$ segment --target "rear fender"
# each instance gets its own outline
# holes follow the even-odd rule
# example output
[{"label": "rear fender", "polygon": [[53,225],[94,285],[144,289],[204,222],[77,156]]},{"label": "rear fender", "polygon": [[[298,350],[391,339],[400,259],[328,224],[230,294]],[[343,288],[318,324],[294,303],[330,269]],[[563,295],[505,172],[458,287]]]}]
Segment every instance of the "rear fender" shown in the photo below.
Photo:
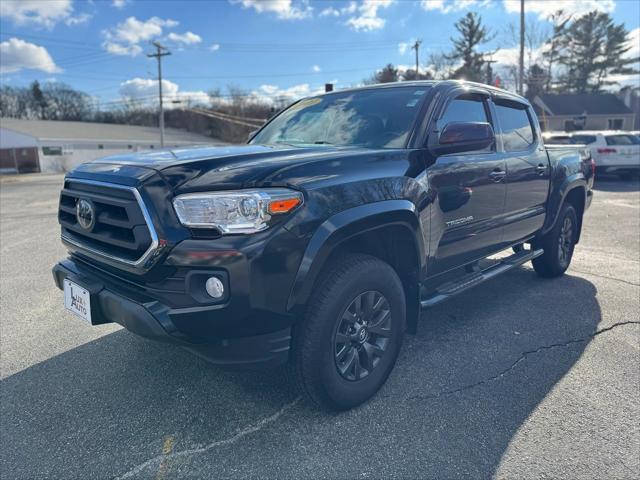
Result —
[{"label": "rear fender", "polygon": [[551,230],[555,225],[559,215],[561,208],[570,192],[576,189],[581,189],[584,196],[585,206],[586,204],[586,197],[588,188],[586,179],[582,173],[578,172],[566,177],[558,187],[552,187],[552,191],[549,199],[547,211],[547,217],[542,232],[544,234]]}]

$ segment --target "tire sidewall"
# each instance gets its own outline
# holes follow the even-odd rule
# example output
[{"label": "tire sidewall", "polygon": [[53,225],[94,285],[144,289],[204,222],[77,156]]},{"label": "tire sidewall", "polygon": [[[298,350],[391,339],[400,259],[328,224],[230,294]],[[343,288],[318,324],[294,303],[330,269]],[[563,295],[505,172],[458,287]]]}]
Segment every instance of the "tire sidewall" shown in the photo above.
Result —
[{"label": "tire sidewall", "polygon": [[[339,408],[350,408],[367,400],[379,389],[386,380],[394,365],[402,343],[405,320],[405,298],[401,282],[391,267],[380,261],[369,265],[361,270],[354,270],[334,284],[329,290],[333,300],[324,311],[318,312],[322,325],[315,354],[320,382],[328,399]],[[343,313],[353,300],[360,294],[370,290],[378,292],[385,296],[390,305],[391,315],[391,334],[387,348],[378,365],[365,378],[355,381],[346,380],[338,372],[334,357],[334,333]]]},{"label": "tire sidewall", "polygon": [[[555,247],[553,252],[557,261],[558,269],[564,271],[569,267],[572,259],[575,247],[575,242],[578,228],[576,212],[572,205],[567,204],[564,208],[561,216],[558,220],[556,233],[554,236],[554,241]],[[564,223],[567,218],[571,219],[572,227],[572,235],[573,235],[570,254],[566,265],[561,264],[558,256],[559,250],[559,237],[562,231]]]}]

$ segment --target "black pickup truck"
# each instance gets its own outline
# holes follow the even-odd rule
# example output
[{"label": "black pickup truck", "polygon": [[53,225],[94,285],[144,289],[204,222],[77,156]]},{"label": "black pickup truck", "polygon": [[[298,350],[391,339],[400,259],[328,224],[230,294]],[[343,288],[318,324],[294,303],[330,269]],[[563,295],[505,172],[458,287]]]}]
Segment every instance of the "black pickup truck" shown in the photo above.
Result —
[{"label": "black pickup truck", "polygon": [[[327,409],[347,409],[366,401],[382,386],[394,366],[405,332],[415,332],[421,311],[528,261],[543,278],[564,274],[580,236],[584,212],[591,202],[595,163],[575,147],[545,149],[536,117],[525,98],[484,85],[457,81],[396,83],[335,92],[300,100],[278,114],[253,135],[247,145],[177,149],[115,156],[81,165],[66,176],[58,207],[63,241],[71,255],[52,269],[56,284],[63,291],[67,308],[93,325],[115,322],[142,336],[180,344],[218,364],[230,366],[276,366],[286,363],[307,397]],[[499,260],[488,258],[507,250]]]}]

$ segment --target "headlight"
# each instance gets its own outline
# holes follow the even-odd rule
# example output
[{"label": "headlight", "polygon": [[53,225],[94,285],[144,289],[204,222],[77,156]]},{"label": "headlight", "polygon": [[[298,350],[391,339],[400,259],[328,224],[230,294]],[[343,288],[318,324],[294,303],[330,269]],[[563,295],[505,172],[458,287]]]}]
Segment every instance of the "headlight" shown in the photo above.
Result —
[{"label": "headlight", "polygon": [[269,227],[268,223],[273,215],[288,213],[303,203],[303,195],[299,192],[286,189],[266,189],[262,190],[243,190],[185,194],[176,197],[173,201],[174,208],[181,223],[185,226],[195,228],[217,228],[223,233],[256,233]]}]

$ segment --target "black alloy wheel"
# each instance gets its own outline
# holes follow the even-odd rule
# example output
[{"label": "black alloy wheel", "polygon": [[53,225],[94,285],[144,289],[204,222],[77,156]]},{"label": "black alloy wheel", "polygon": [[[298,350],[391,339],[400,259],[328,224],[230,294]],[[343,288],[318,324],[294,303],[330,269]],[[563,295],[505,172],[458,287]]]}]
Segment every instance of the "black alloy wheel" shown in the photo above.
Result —
[{"label": "black alloy wheel", "polygon": [[378,291],[367,291],[360,294],[354,299],[343,313],[338,323],[334,335],[334,356],[336,367],[343,378],[350,381],[357,381],[368,376],[376,367],[386,352],[391,332],[391,310],[388,300]]}]

